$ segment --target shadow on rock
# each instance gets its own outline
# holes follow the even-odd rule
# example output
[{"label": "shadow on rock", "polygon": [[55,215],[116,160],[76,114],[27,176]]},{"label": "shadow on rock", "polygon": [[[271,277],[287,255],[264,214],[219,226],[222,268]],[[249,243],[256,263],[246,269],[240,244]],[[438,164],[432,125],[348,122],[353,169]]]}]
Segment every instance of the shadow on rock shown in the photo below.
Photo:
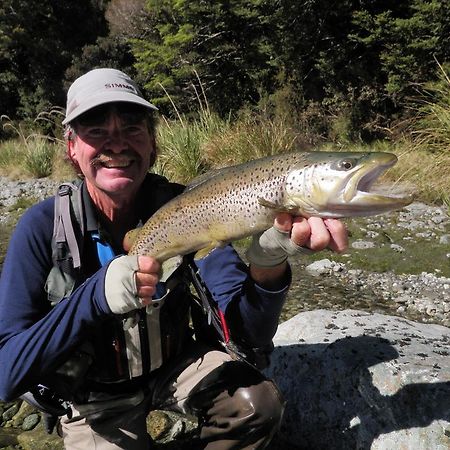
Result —
[{"label": "shadow on rock", "polygon": [[[395,364],[399,354],[389,341],[380,337],[361,335],[339,339],[329,344],[300,344],[280,346],[275,349],[269,374],[274,378],[287,399],[288,403],[281,435],[288,436],[293,449],[361,449],[371,449],[377,437],[394,431],[426,426],[437,420],[450,421],[450,382],[426,382],[398,386],[398,369]],[[380,364],[384,365],[386,384],[375,386],[371,368]],[[383,446],[375,448],[390,448]]]}]

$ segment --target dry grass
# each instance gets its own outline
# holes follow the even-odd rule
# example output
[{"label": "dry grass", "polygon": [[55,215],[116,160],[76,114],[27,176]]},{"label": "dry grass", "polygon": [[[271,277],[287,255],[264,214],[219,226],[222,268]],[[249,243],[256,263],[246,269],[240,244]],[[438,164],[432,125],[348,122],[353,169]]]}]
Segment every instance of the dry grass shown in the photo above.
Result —
[{"label": "dry grass", "polygon": [[399,146],[392,149],[399,158],[398,164],[391,169],[388,175],[391,180],[401,185],[406,185],[408,190],[412,190],[413,193],[418,200],[428,203],[443,204],[448,204],[450,189],[450,153],[432,153],[411,143]]},{"label": "dry grass", "polygon": [[264,118],[247,116],[212,136],[203,146],[203,157],[209,166],[213,168],[219,168],[240,163],[259,158],[294,150],[296,147],[298,136],[282,119],[276,118]]}]

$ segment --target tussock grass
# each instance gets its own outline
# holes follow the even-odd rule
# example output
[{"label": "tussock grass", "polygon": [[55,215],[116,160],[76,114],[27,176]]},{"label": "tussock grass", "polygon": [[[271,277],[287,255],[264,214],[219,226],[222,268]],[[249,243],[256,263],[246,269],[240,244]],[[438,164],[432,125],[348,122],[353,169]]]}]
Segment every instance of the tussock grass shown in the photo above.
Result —
[{"label": "tussock grass", "polygon": [[51,175],[53,167],[53,161],[56,150],[55,144],[48,141],[44,136],[37,135],[27,140],[24,153],[24,166],[26,170],[31,176],[39,178]]},{"label": "tussock grass", "polygon": [[[17,177],[26,176],[40,178],[52,175],[54,168],[54,160],[58,151],[62,146],[62,140],[46,134],[24,128],[21,123],[16,123],[7,116],[3,115],[1,119],[4,129],[8,129],[15,134],[15,138],[5,142],[0,145],[0,172],[11,177]],[[36,120],[36,122],[43,121],[49,124],[53,113],[41,113]]]},{"label": "tussock grass", "polygon": [[450,76],[444,67],[438,63],[439,69],[439,76],[437,82],[424,86],[424,93],[422,99],[421,106],[416,109],[416,114],[414,118],[411,122],[411,133],[413,142],[416,148],[425,149],[430,152],[437,153],[450,153]]},{"label": "tussock grass", "polygon": [[443,204],[450,206],[449,202],[450,182],[450,153],[445,153],[441,152],[437,154],[429,151],[421,147],[417,147],[414,143],[407,143],[397,146],[391,149],[399,158],[398,164],[391,169],[388,174],[389,179],[400,185],[404,185],[406,189],[414,194],[415,198],[426,203]]},{"label": "tussock grass", "polygon": [[222,130],[228,127],[228,122],[220,119],[219,117],[207,110],[202,110],[198,119],[191,120],[179,116],[179,121],[173,121],[163,120],[159,126],[157,132],[158,157],[155,165],[153,171],[163,175],[172,180],[182,183],[186,183],[201,174],[208,170],[210,166],[204,156],[204,148],[206,144],[214,135],[222,133]]},{"label": "tussock grass", "polygon": [[286,124],[281,118],[267,118],[259,116],[254,116],[247,115],[238,121],[222,129],[208,140],[204,145],[204,158],[210,167],[215,168],[219,168],[227,166],[246,162],[250,160],[294,150],[298,136],[291,127]]},{"label": "tussock grass", "polygon": [[6,142],[0,146],[0,173],[12,178],[29,177],[41,178],[50,176],[53,172],[54,159],[59,146],[53,142],[49,142],[44,136],[34,135],[29,135],[26,140],[17,139]]},{"label": "tussock grass", "polygon": [[408,129],[410,134],[402,140],[397,141],[394,146],[395,152],[399,157],[399,164],[391,172],[398,175],[399,179],[414,186],[415,192],[418,199],[427,202],[443,204],[450,208],[450,78],[446,69],[437,62],[439,70],[438,81],[426,86],[420,104],[414,117],[410,121]]}]

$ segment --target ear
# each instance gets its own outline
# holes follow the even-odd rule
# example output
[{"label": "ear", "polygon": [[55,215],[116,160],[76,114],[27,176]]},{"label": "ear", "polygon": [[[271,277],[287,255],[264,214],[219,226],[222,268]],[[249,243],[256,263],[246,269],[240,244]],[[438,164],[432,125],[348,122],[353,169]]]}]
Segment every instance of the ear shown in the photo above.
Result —
[{"label": "ear", "polygon": [[155,136],[152,135],[151,140],[151,147],[150,164],[150,168],[153,166],[156,160],[158,151],[157,152],[157,148]]},{"label": "ear", "polygon": [[73,139],[69,139],[65,142],[67,142],[66,153],[67,158],[78,173],[79,170],[79,166],[77,161],[75,148],[74,141]]}]

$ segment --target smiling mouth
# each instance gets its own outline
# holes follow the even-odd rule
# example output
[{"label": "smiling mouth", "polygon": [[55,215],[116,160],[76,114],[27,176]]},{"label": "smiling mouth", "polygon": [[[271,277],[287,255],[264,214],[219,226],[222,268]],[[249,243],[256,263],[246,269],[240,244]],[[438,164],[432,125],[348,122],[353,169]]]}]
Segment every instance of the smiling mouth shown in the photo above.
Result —
[{"label": "smiling mouth", "polygon": [[131,165],[133,161],[118,161],[111,160],[111,161],[103,162],[100,164],[104,167],[109,168],[125,168],[130,166]]}]

